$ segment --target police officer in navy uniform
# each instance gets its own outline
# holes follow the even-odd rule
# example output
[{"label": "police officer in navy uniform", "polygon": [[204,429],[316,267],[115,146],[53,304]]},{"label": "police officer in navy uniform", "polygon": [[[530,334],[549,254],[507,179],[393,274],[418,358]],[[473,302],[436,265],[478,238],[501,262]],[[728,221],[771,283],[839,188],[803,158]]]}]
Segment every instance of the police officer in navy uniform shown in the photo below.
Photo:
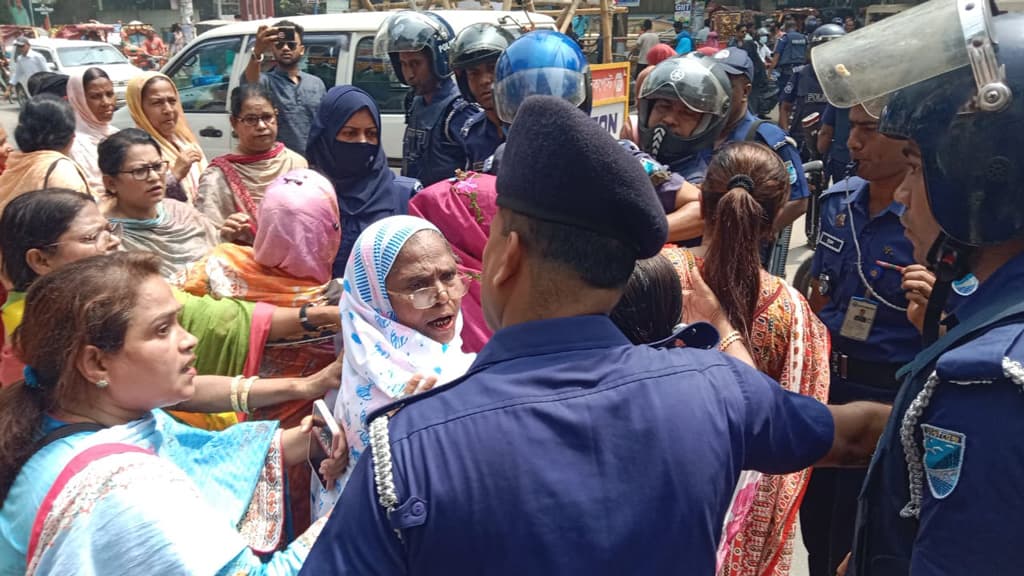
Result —
[{"label": "police officer in navy uniform", "polygon": [[[536,95],[522,105],[511,130],[497,184],[499,211],[491,225],[482,280],[484,315],[495,333],[462,379],[370,414],[371,453],[361,458],[333,514],[305,562],[303,574],[584,574],[589,575],[714,573],[722,522],[742,468],[783,474],[823,458],[838,461],[866,456],[888,409],[868,402],[832,408],[785,390],[748,365],[715,351],[690,348],[659,349],[632,345],[609,318],[638,259],[657,255],[668,232],[664,215],[639,164],[596,123],[565,100]],[[717,328],[728,331],[720,346],[749,360],[740,341],[719,318]]]},{"label": "police officer in navy uniform", "polygon": [[[780,105],[780,126],[794,138],[805,162],[816,156],[817,140],[809,140],[802,120],[815,113],[819,114],[818,125],[828,103],[811,63],[813,48],[831,40],[845,35],[844,28],[834,24],[827,24],[817,28],[810,36],[810,49],[807,54],[808,63],[794,68],[789,80],[783,89]],[[814,146],[815,150],[809,148]]]},{"label": "police officer in navy uniform", "polygon": [[[752,88],[753,64],[746,52],[735,48],[728,48],[711,57],[717,65],[722,67],[729,77],[731,89],[731,103],[726,126],[718,140],[717,145],[733,141],[758,141],[772,148],[784,163],[790,178],[791,192],[789,200],[777,217],[774,226],[776,232],[781,231],[806,212],[809,195],[809,191],[799,152],[780,126],[768,120],[758,118],[750,112],[747,104]],[[704,155],[710,159],[711,150],[704,150]]]},{"label": "police officer in navy uniform", "polygon": [[[829,404],[842,404],[857,400],[892,402],[898,389],[897,370],[921,351],[921,335],[906,315],[907,300],[902,287],[903,278],[898,268],[913,264],[913,251],[900,220],[903,209],[893,198],[908,169],[902,157],[903,142],[878,134],[878,120],[859,104],[848,111],[851,127],[848,145],[857,164],[857,175],[839,180],[820,197],[820,232],[811,267],[812,281],[811,306],[829,329],[832,346]],[[856,498],[865,474],[865,469],[818,469],[813,472],[801,509],[801,523],[810,576],[832,576],[852,545]]]},{"label": "police officer in navy uniform", "polygon": [[[870,27],[825,46],[815,58],[828,95],[839,100],[852,93],[866,99],[892,91],[878,128],[882,133],[907,140],[902,150],[910,171],[894,197],[906,207],[902,219],[917,262],[929,265],[937,279],[931,289],[910,288],[910,314],[923,304],[926,347],[897,375],[903,381],[894,403],[892,416],[871,463],[860,497],[853,552],[848,574],[867,576],[954,574],[1017,574],[1021,573],[1019,519],[1024,516],[1024,449],[1018,440],[1024,433],[1024,301],[1024,133],[1014,128],[1024,121],[1024,15],[1007,13],[992,17],[989,3],[950,3],[937,0],[918,6],[909,19],[900,13],[893,24],[962,31],[962,36],[921,43],[919,54],[902,46],[890,46]],[[841,63],[853,70],[849,55],[868,52],[893,66],[862,76],[824,73]],[[968,271],[977,290],[942,319],[947,299]]]},{"label": "police officer in navy uniform", "polygon": [[495,66],[500,56],[514,40],[512,33],[501,27],[490,23],[476,23],[462,30],[455,39],[451,52],[451,68],[454,72],[462,96],[469,102],[475,103],[482,109],[470,117],[459,130],[466,149],[468,170],[483,171],[486,162],[504,140],[505,127],[497,114],[494,103]]},{"label": "police officer in navy uniform", "polygon": [[794,67],[806,64],[806,56],[808,49],[806,36],[797,31],[797,26],[795,20],[789,19],[785,21],[785,33],[776,43],[774,55],[771,68],[779,72],[778,84],[781,98],[782,91],[789,81]]},{"label": "police officer in navy uniform", "polygon": [[460,128],[479,110],[463,98],[453,80],[449,62],[449,50],[454,37],[451,26],[439,16],[430,12],[400,11],[388,17],[381,25],[375,38],[374,49],[376,54],[389,57],[396,75],[401,82],[410,86],[415,94],[406,112],[406,128],[403,143],[402,175],[418,179],[424,187],[453,176],[455,170],[466,168],[466,152]]},{"label": "police officer in navy uniform", "polygon": [[715,65],[711,59],[691,55],[662,61],[648,75],[638,97],[638,130],[641,150],[667,168],[673,178],[658,186],[656,193],[668,217],[668,240],[686,246],[699,246],[703,225],[699,203],[701,190],[697,187],[704,179],[710,157],[704,152],[712,149],[728,122],[731,100],[730,80],[724,69]]}]

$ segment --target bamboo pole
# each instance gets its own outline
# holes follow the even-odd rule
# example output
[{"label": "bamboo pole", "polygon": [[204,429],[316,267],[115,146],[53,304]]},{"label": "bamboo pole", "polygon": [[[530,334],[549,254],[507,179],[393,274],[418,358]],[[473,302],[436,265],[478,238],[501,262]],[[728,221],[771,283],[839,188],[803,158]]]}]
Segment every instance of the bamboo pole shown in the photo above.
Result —
[{"label": "bamboo pole", "polygon": [[565,9],[557,22],[557,27],[560,32],[564,34],[572,24],[573,19],[580,2],[580,0],[573,0],[571,4]]},{"label": "bamboo pole", "polygon": [[373,12],[378,11],[371,0],[360,0],[360,5],[368,11]]},{"label": "bamboo pole", "polygon": [[604,63],[613,62],[612,51],[612,24],[611,19],[612,17],[610,9],[612,0],[600,0],[601,26],[603,41],[601,60]]},{"label": "bamboo pole", "polygon": [[512,8],[512,0],[503,0],[503,8],[501,8],[505,11],[510,11]]}]

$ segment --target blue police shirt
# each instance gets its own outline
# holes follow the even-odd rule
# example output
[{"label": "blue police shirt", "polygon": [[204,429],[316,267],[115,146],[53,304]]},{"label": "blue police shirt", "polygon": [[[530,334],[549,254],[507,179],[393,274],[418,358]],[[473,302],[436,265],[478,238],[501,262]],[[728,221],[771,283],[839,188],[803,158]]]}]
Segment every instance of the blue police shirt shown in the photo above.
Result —
[{"label": "blue police shirt", "polygon": [[836,183],[820,198],[820,232],[812,262],[811,275],[820,281],[823,274],[827,277],[829,303],[818,313],[832,335],[833,348],[852,357],[875,362],[904,363],[910,361],[921,348],[921,335],[902,312],[894,310],[874,299],[877,309],[873,325],[866,341],[862,342],[841,336],[840,332],[851,298],[864,297],[867,290],[857,272],[857,253],[853,238],[855,229],[861,251],[861,268],[872,289],[888,301],[900,307],[907,305],[900,272],[879,267],[875,261],[880,260],[901,266],[913,264],[913,246],[904,235],[904,228],[899,219],[903,209],[901,204],[894,202],[874,217],[869,216],[869,182],[856,176]]},{"label": "blue police shirt", "polygon": [[[789,174],[791,187],[790,201],[808,198],[810,194],[799,151],[786,138],[785,132],[775,124],[770,122],[764,122],[759,125],[757,132],[758,140],[772,148],[783,161]],[[743,118],[733,129],[727,137],[726,142],[745,141],[751,128],[759,119],[748,110]]]},{"label": "blue police shirt", "polygon": [[465,122],[460,131],[467,157],[467,169],[483,173],[487,160],[493,156],[497,148],[504,140],[504,134],[487,116],[484,110],[480,109]]},{"label": "blue police shirt", "polygon": [[[995,574],[1020,574],[1018,519],[1024,516],[1024,498],[1019,497],[1024,481],[1024,450],[1016,440],[1024,433],[1024,397],[1021,393],[1024,381],[1007,368],[1024,363],[1024,310],[1021,306],[1020,288],[1024,283],[1024,255],[1018,255],[981,284],[972,297],[963,301],[956,310],[958,325],[915,359],[910,367],[911,379],[903,385],[894,407],[893,415],[875,453],[861,497],[851,573],[860,576]],[[913,441],[923,461],[920,521],[900,518],[900,511],[909,499],[907,465],[900,430],[910,403],[917,398],[933,367],[939,381],[913,430]]]},{"label": "blue police shirt", "polygon": [[606,316],[585,316],[524,323],[499,330],[479,355],[466,377],[406,404],[391,419],[389,430],[398,506],[389,519],[377,499],[372,464],[377,452],[361,459],[332,516],[305,563],[302,574],[488,574],[493,575],[572,574],[590,575],[714,573],[722,523],[741,469],[780,473],[802,469],[828,453],[835,429],[828,408],[813,399],[787,392],[766,376],[716,351],[689,349],[660,350],[630,344]]}]

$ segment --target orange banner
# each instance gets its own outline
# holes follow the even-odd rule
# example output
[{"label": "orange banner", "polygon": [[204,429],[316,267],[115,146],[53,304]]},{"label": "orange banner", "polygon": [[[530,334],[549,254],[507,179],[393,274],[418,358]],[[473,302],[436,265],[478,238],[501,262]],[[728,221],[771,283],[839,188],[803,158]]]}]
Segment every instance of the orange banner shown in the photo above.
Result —
[{"label": "orange banner", "polygon": [[592,78],[593,105],[598,106],[605,104],[621,102],[628,102],[630,76],[629,71],[630,64],[626,62],[620,63],[596,64],[590,66]]}]

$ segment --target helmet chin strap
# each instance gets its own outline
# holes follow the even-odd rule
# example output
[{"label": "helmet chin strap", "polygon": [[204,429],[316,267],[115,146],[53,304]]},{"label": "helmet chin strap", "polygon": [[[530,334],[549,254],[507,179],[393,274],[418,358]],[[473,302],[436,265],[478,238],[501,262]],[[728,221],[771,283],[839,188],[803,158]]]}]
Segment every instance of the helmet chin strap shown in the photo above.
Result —
[{"label": "helmet chin strap", "polygon": [[945,232],[941,232],[930,249],[927,258],[929,266],[936,276],[936,281],[931,293],[926,310],[922,336],[924,347],[929,346],[938,339],[941,319],[953,282],[969,273],[969,260],[975,248],[950,238]]}]

